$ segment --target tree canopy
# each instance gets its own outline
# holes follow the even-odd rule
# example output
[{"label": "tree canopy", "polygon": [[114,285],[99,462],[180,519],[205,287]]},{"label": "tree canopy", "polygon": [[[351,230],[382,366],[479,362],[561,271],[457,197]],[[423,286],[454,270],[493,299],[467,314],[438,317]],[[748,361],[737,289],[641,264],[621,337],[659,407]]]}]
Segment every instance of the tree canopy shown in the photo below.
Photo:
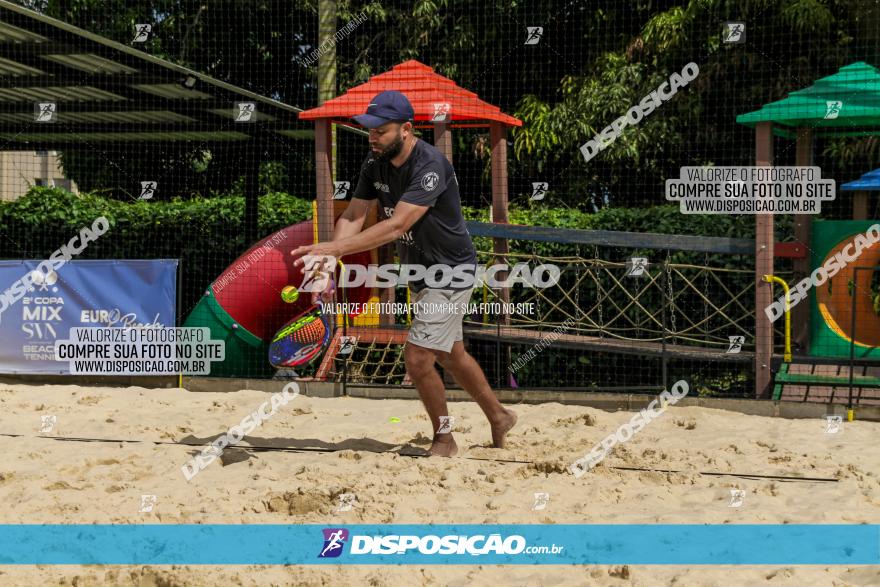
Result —
[{"label": "tree canopy", "polygon": [[[663,182],[684,165],[741,165],[753,163],[753,132],[735,122],[735,117],[803,87],[853,61],[880,64],[880,7],[871,0],[786,0],[596,1],[548,0],[544,2],[437,0],[359,2],[340,0],[336,3],[338,29],[363,12],[368,19],[336,44],[338,93],[409,58],[417,59],[525,122],[510,135],[511,200],[525,202],[533,180],[550,181],[551,196],[544,202],[590,210],[610,205],[640,206],[663,203]],[[22,4],[120,42],[130,43],[135,23],[151,22],[154,34],[141,50],[304,109],[317,104],[317,68],[297,61],[318,47],[317,0],[158,0],[133,3],[120,0],[22,0]],[[232,161],[238,156],[191,145],[162,153],[126,153],[130,165],[158,166],[174,174],[180,192],[205,193],[230,189],[239,178]],[[699,65],[699,77],[588,162],[578,148],[691,61]],[[467,204],[478,205],[489,193],[485,134],[480,131],[457,131],[454,158]],[[878,165],[878,150],[875,138],[853,138],[822,142],[816,163],[848,180]],[[308,190],[310,167],[306,150],[297,157],[281,152],[270,154],[282,167],[264,167],[264,181],[273,189]],[[68,153],[65,161],[75,179],[97,188],[115,181],[113,169],[95,173],[95,153]],[[353,175],[364,153],[361,143],[340,149],[342,175]],[[722,43],[721,32],[725,20],[746,23],[744,44]],[[526,27],[543,27],[539,43],[526,45]],[[793,163],[794,146],[780,143],[779,161]]]}]

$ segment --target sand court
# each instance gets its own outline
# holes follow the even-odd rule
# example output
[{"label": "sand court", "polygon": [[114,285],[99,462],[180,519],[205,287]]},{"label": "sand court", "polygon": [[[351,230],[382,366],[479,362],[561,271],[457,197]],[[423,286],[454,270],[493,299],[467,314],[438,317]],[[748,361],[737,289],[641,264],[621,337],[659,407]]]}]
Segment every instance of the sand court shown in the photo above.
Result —
[{"label": "sand court", "polygon": [[[520,416],[506,449],[491,449],[489,429],[475,403],[451,402],[460,454],[452,459],[416,457],[430,445],[428,422],[419,401],[296,396],[236,445],[228,448],[188,481],[180,467],[269,399],[272,394],[248,389],[232,393],[193,393],[183,389],[0,385],[0,499],[7,504],[0,519],[5,524],[451,524],[851,524],[880,524],[880,460],[875,449],[880,423],[844,422],[840,433],[828,434],[824,419],[784,420],[695,407],[671,407],[579,480],[566,468],[633,415],[555,403],[511,406]],[[501,579],[527,585],[535,574],[559,584],[668,584],[674,580],[711,585],[733,574],[743,581],[771,580],[779,584],[879,584],[877,570],[866,567],[768,567],[548,566],[540,569],[511,566],[344,567],[160,566],[70,566],[0,567],[0,581],[9,584],[156,584],[207,585],[230,581],[245,584],[320,584],[332,580],[389,584],[418,575],[418,584],[487,584]]]}]

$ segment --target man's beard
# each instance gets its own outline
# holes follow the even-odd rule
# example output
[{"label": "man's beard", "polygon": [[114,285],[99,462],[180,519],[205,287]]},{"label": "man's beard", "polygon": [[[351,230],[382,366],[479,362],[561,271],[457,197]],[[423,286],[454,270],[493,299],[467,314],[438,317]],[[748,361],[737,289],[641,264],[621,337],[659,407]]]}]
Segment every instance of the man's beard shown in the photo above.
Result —
[{"label": "man's beard", "polygon": [[399,135],[397,139],[390,145],[378,153],[374,157],[377,161],[384,162],[389,161],[399,155],[402,150],[404,143],[403,137]]}]

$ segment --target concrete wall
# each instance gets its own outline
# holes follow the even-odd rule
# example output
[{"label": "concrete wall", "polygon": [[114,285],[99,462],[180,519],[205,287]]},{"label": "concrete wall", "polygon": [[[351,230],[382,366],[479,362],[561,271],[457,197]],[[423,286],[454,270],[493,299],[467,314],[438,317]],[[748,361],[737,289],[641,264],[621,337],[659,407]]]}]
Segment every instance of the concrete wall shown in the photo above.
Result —
[{"label": "concrete wall", "polygon": [[74,182],[66,180],[59,164],[58,151],[0,151],[0,201],[13,201],[24,195],[30,187],[37,184],[42,179],[43,185],[63,187],[78,194],[78,188]]}]

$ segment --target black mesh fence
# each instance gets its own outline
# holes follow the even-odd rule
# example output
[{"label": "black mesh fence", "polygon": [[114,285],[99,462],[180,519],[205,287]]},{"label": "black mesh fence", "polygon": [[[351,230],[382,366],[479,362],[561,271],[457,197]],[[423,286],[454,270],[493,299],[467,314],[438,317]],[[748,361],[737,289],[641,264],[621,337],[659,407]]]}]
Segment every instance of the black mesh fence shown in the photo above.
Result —
[{"label": "black mesh fence", "polygon": [[[212,364],[211,375],[230,377],[313,377],[362,385],[409,385],[403,350],[414,316],[405,305],[416,297],[406,286],[351,286],[337,290],[335,302],[357,308],[348,319],[323,317],[335,330],[310,361],[287,368],[274,352],[286,326],[313,306],[297,269],[290,251],[331,238],[337,218],[354,199],[372,140],[386,141],[351,121],[381,90],[403,91],[415,108],[413,134],[452,162],[455,183],[480,266],[556,266],[559,281],[547,286],[475,284],[463,317],[462,340],[495,388],[655,392],[685,377],[704,395],[875,402],[873,372],[880,332],[880,282],[870,228],[879,211],[873,182],[842,188],[877,167],[880,120],[880,11],[874,2],[424,2],[106,2],[0,1],[0,274],[3,294],[1,327],[17,338],[3,350],[5,372],[28,372],[27,363],[49,373],[58,326],[125,325],[122,299],[146,296],[120,280],[105,286],[120,293],[120,303],[91,301],[62,270],[16,289],[16,281],[78,237],[67,260],[179,259],[172,324],[205,327],[226,343],[226,360]],[[688,179],[686,168],[749,168],[760,165],[813,167],[821,176],[774,181]],[[834,180],[833,195],[814,208],[780,208],[775,216],[711,206],[748,200],[762,184],[793,201],[819,203],[821,180]],[[393,242],[341,258],[346,268],[403,263]],[[367,213],[364,230],[392,216],[382,191],[399,198],[398,187],[375,180],[359,189],[380,202]],[[667,198],[669,181],[696,186],[683,203]],[[441,216],[430,197],[434,184],[403,186]],[[110,229],[83,242],[82,231],[103,217]],[[782,281],[789,287],[789,329]],[[431,242],[433,254],[447,244]]]}]

